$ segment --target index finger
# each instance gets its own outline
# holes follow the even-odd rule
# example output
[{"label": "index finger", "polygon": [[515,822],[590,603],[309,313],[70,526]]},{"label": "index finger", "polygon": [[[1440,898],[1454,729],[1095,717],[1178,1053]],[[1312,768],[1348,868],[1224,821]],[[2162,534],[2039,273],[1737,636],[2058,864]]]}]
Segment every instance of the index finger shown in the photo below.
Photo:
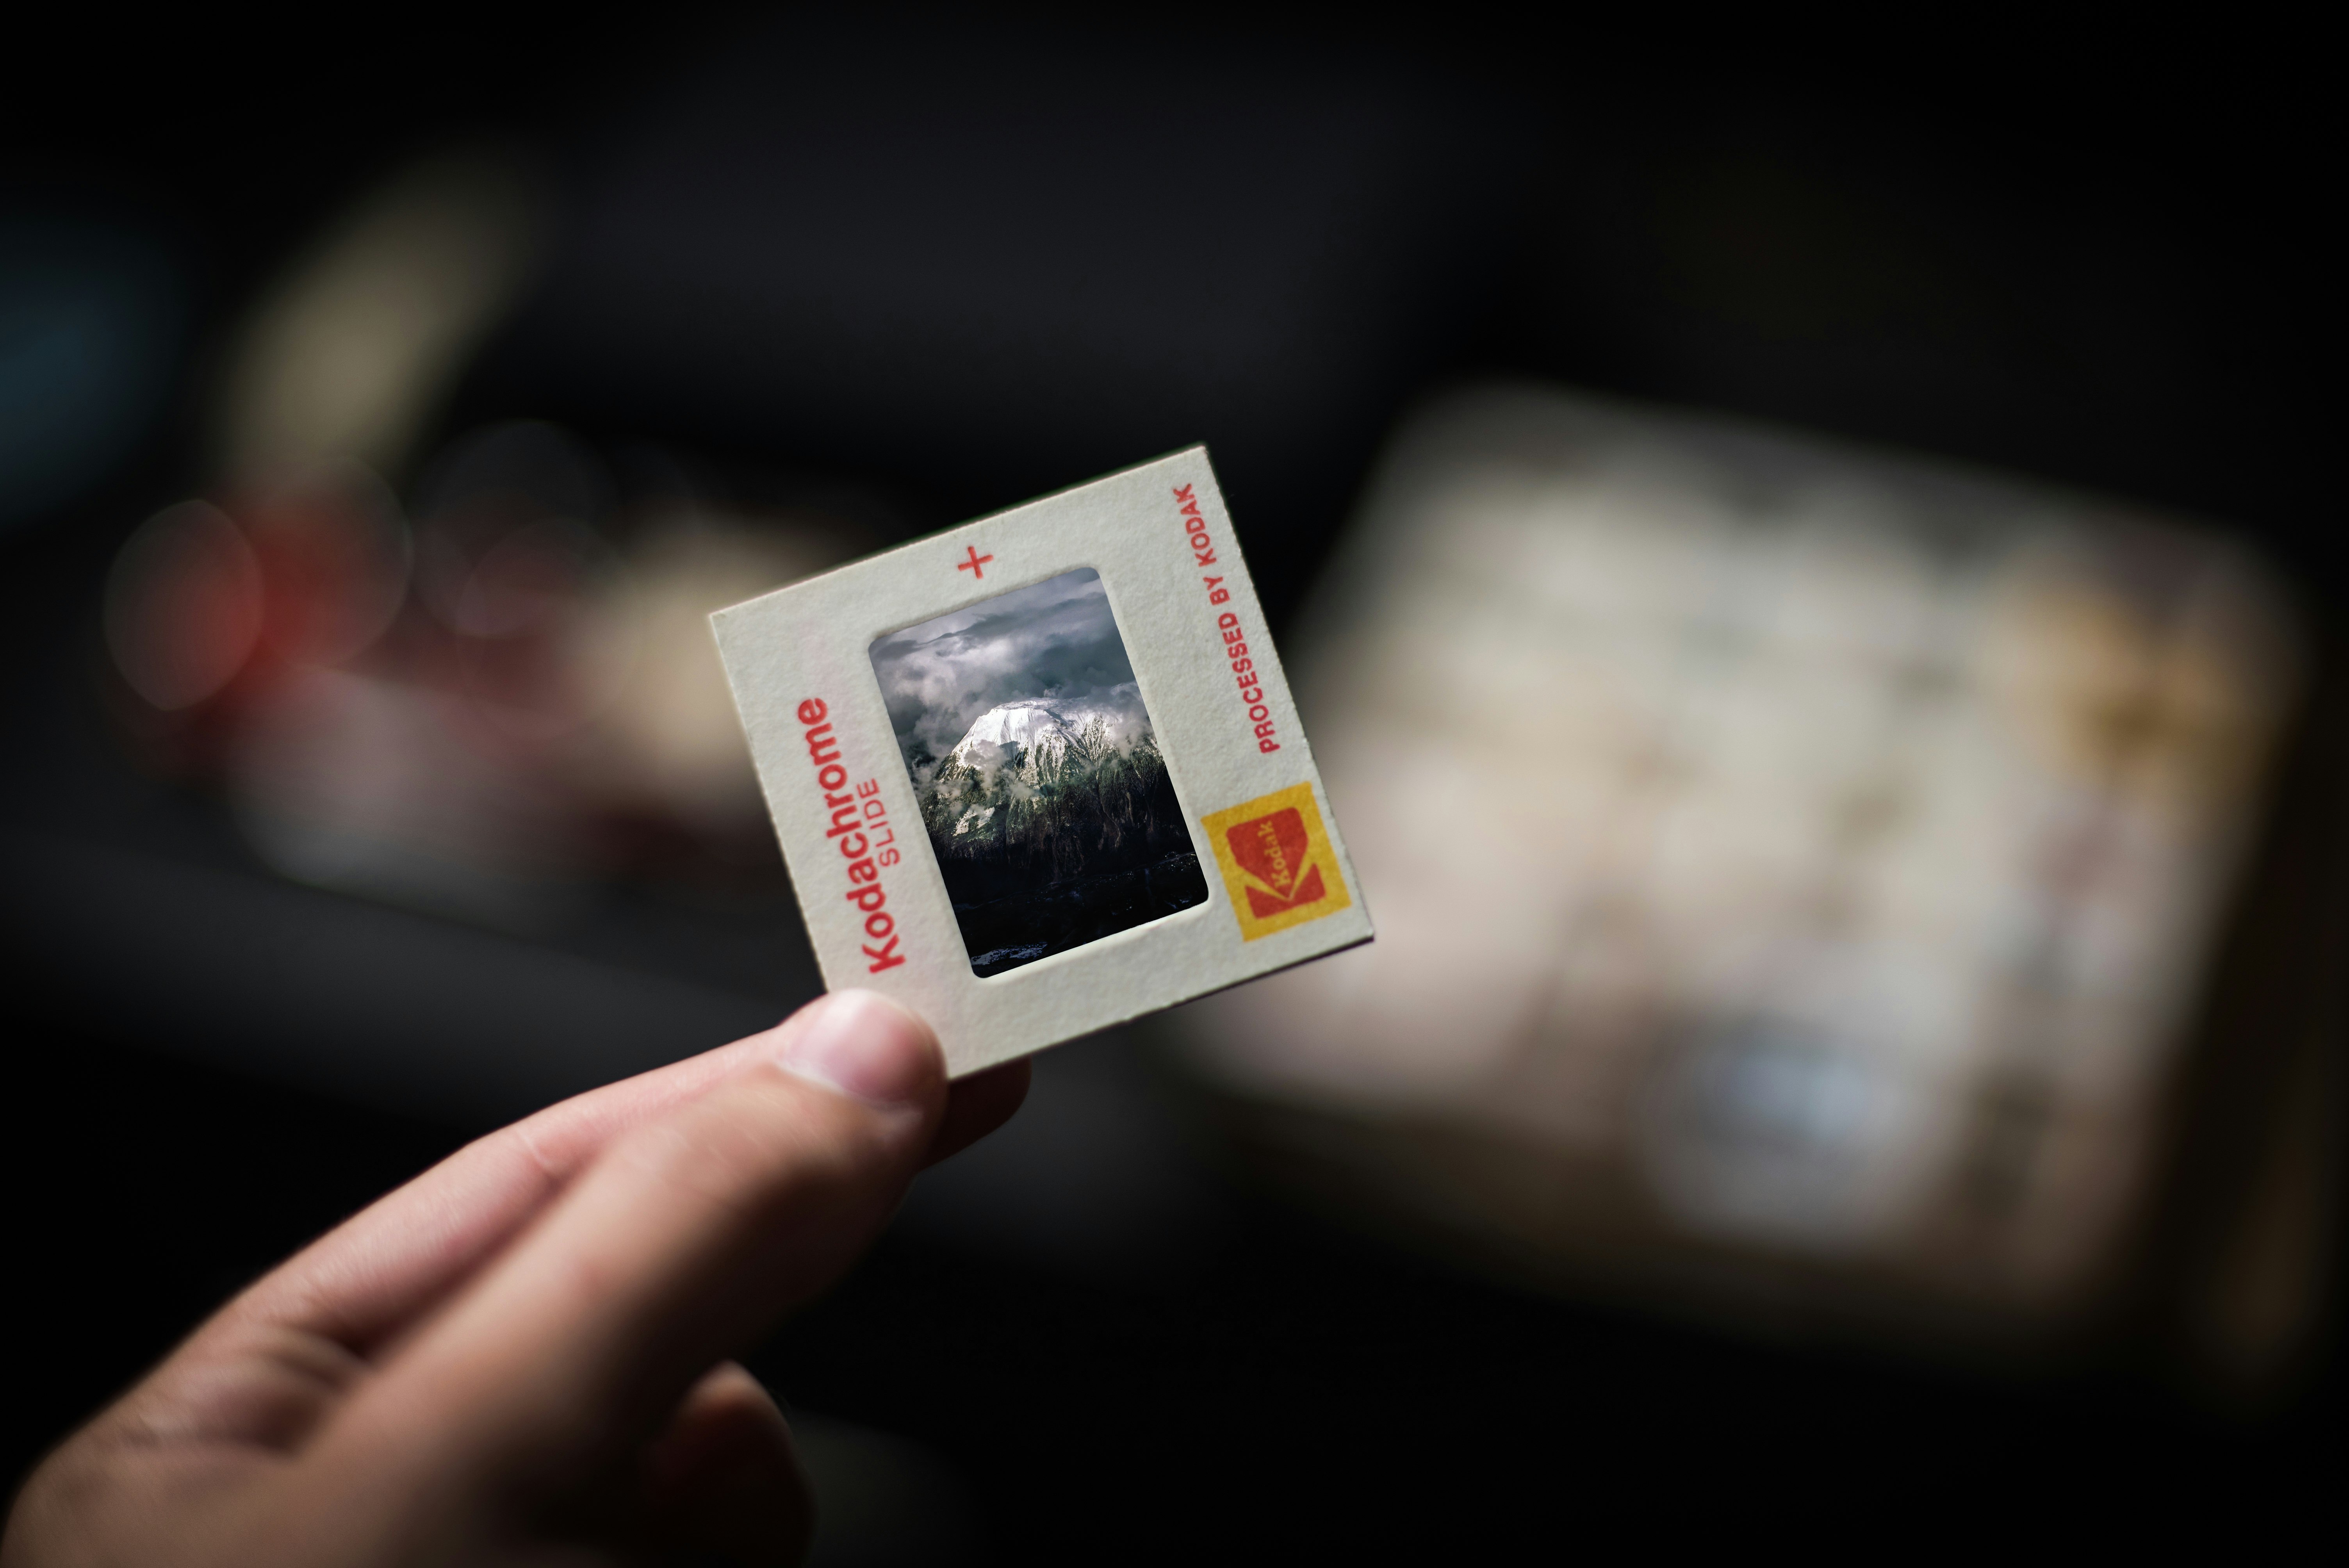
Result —
[{"label": "index finger", "polygon": [[[509,1243],[616,1138],[668,1113],[762,1061],[790,1053],[797,1040],[855,993],[837,993],[819,998],[768,1031],[561,1102],[474,1141],[331,1231],[248,1289],[222,1316],[230,1322],[260,1322],[316,1334],[363,1355],[401,1332]],[[942,1158],[1008,1119],[1024,1098],[1028,1070],[1023,1061],[978,1074],[955,1085],[930,1157]]]},{"label": "index finger", "polygon": [[895,1210],[944,1108],[944,1064],[926,1026],[892,1004],[866,994],[833,1009],[785,1055],[767,1060],[611,1145],[563,1198],[410,1339],[341,1414],[317,1457],[323,1474],[339,1473],[336,1456],[406,1456],[423,1469],[392,1486],[495,1490],[518,1475],[599,1474],[601,1461],[643,1442],[698,1377],[843,1272]]}]

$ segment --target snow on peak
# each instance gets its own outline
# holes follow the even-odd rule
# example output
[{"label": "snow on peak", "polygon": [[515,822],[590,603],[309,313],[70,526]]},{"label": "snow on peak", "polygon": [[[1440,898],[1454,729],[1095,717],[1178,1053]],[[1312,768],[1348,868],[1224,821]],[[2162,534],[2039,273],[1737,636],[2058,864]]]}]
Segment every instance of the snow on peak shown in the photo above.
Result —
[{"label": "snow on peak", "polygon": [[1065,715],[1041,700],[1030,699],[1001,704],[976,720],[950,754],[953,760],[975,769],[1035,755],[1057,758],[1073,750],[1081,757],[1088,754],[1081,738],[1087,716],[1079,712]]}]

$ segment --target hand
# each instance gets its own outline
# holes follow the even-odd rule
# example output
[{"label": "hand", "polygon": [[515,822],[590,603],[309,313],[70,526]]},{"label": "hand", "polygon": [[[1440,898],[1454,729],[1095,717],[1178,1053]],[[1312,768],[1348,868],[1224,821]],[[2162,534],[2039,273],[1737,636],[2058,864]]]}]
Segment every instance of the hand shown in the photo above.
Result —
[{"label": "hand", "polygon": [[939,1047],[922,1022],[874,994],[825,996],[770,1032],[563,1103],[477,1141],[347,1222],[236,1297],[129,1393],[48,1457],[19,1494],[0,1545],[0,1568],[73,1564],[342,1565],[642,1563],[698,1552],[744,1563],[796,1562],[809,1538],[811,1507],[781,1411],[751,1376],[729,1359],[842,1274],[887,1221],[915,1173],[1008,1119],[1027,1092],[1025,1062],[947,1085]]}]

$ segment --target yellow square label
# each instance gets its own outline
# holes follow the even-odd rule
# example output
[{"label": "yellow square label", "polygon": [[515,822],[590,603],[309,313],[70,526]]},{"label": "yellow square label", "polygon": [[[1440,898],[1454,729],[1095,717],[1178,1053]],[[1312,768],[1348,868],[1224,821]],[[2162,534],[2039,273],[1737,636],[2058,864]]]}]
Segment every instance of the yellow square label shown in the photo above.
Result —
[{"label": "yellow square label", "polygon": [[1309,783],[1303,783],[1203,818],[1244,939],[1251,941],[1350,907],[1350,896],[1326,833]]}]

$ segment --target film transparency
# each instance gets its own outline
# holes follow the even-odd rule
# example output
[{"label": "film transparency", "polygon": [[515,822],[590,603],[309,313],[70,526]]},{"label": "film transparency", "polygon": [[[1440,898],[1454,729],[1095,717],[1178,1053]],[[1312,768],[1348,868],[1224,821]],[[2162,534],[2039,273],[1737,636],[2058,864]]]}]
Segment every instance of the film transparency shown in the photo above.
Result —
[{"label": "film transparency", "polygon": [[883,990],[913,1006],[936,1026],[959,1075],[1369,940],[1372,929],[1203,447],[1192,449],[913,543],[718,613],[712,624],[826,984]]}]

